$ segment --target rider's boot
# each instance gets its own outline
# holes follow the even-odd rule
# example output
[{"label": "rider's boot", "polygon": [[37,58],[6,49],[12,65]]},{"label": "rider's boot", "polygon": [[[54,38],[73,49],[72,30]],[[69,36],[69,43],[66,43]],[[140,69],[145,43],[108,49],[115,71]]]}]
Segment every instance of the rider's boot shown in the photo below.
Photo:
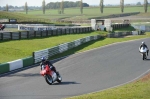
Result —
[{"label": "rider's boot", "polygon": [[56,75],[59,76],[59,72],[57,71],[56,70]]}]

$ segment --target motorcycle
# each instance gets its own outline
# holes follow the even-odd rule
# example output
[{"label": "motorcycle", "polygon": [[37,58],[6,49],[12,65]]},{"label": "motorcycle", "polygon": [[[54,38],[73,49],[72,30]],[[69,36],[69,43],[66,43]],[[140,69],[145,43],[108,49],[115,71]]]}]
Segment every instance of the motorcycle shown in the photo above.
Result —
[{"label": "motorcycle", "polygon": [[147,48],[141,47],[140,52],[142,56],[143,61],[144,60],[147,59]]},{"label": "motorcycle", "polygon": [[61,75],[60,75],[58,71],[57,74],[53,71],[50,69],[48,65],[42,65],[42,70],[40,72],[41,75],[44,76],[46,82],[50,85],[51,85],[56,81],[59,83],[61,83],[62,79]]}]

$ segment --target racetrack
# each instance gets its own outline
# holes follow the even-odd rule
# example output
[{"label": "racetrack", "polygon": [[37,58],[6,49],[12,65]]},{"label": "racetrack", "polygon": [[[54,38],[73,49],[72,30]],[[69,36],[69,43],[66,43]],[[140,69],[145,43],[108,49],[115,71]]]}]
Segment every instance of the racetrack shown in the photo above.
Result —
[{"label": "racetrack", "polygon": [[[0,99],[58,99],[67,97],[74,96],[106,89],[115,86],[120,85],[133,80],[150,69],[150,59],[143,61],[141,56],[138,51],[139,46],[143,40],[139,40],[135,41],[127,42],[115,44],[92,50],[82,53],[75,54],[67,57],[63,59],[60,61],[54,63],[54,65],[60,73],[63,79],[62,83],[60,84],[55,83],[54,85],[49,85],[45,82],[43,77],[39,75],[40,67],[35,67],[18,72],[10,74],[5,75],[0,78]],[[143,39],[150,48],[150,40],[148,37],[147,39]]]}]

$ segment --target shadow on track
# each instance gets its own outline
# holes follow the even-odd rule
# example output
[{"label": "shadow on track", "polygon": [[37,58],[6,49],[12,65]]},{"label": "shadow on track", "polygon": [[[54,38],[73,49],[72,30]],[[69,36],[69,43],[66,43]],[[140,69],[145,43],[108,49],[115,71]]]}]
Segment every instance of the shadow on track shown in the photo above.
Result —
[{"label": "shadow on track", "polygon": [[[36,73],[11,73],[13,74],[8,74],[3,76],[12,77],[35,77],[42,76],[40,74]],[[4,77],[2,76],[0,76],[0,77]]]},{"label": "shadow on track", "polygon": [[80,84],[80,83],[68,81],[64,82],[66,81],[59,83],[55,83],[52,85],[69,85],[76,84]]},{"label": "shadow on track", "polygon": [[150,61],[150,59],[146,59],[145,61]]}]

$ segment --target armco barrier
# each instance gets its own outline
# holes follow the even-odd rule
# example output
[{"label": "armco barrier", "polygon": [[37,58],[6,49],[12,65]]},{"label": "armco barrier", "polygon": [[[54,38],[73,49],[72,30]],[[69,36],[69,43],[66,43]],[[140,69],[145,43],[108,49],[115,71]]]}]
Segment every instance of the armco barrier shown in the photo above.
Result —
[{"label": "armco barrier", "polygon": [[24,67],[29,66],[34,64],[33,57],[27,57],[27,58],[15,60],[13,61],[1,64],[0,65],[0,74],[4,73],[17,69]]},{"label": "armco barrier", "polygon": [[48,58],[57,54],[61,53],[70,49],[78,46],[85,43],[93,40],[96,40],[102,37],[99,35],[95,35],[97,36],[89,36],[85,38],[80,39],[70,42],[62,44],[59,45],[54,47],[38,51],[33,52],[34,63],[37,63],[41,61],[41,57],[45,57]]},{"label": "armco barrier", "polygon": [[1,64],[0,65],[0,74],[1,74],[11,71],[21,68],[26,67],[32,65],[41,61],[41,57],[43,56],[47,58],[48,58],[55,55],[63,52],[73,48],[80,45],[93,40],[96,40],[102,37],[99,35],[95,36],[91,36],[84,38],[80,39],[70,42],[62,44],[59,45],[51,48],[38,51],[34,52],[33,51],[33,56],[21,59],[16,60],[9,62]]},{"label": "armco barrier", "polygon": [[123,36],[132,35],[132,32],[116,32],[112,33],[108,33],[107,36],[109,38],[117,38]]},{"label": "armco barrier", "polygon": [[54,36],[68,34],[82,33],[86,33],[85,32],[86,29],[86,32],[90,32],[92,31],[91,27],[79,27],[81,28],[77,27],[73,27],[75,28],[69,28],[63,29],[65,28],[61,29],[53,30],[37,31],[28,31],[14,32],[10,32],[0,33],[0,40],[10,40],[23,39],[28,38],[41,37]]}]

